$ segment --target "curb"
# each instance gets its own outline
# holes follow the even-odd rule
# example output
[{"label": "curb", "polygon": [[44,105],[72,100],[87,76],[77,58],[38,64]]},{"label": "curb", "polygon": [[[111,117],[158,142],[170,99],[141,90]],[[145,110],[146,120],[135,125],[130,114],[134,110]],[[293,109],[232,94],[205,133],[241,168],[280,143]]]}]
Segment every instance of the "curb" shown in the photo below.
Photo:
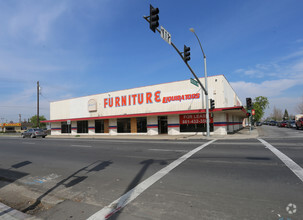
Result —
[{"label": "curb", "polygon": [[39,220],[39,219],[35,217],[21,212],[6,205],[2,203],[0,203],[0,219],[7,220]]},{"label": "curb", "polygon": [[[257,127],[255,128],[250,132],[248,127],[246,127],[238,131],[233,134],[221,135],[212,135],[209,137],[200,134],[198,135],[193,134],[189,135],[134,135],[80,135],[50,135],[46,136],[46,139],[97,139],[102,140],[118,139],[123,140],[127,139],[132,140],[174,140],[178,141],[183,140],[200,140],[207,139],[205,140],[214,139],[247,139],[256,138],[259,136],[259,132]],[[7,137],[19,137],[19,135],[15,135],[9,136],[0,135],[0,136]]]}]

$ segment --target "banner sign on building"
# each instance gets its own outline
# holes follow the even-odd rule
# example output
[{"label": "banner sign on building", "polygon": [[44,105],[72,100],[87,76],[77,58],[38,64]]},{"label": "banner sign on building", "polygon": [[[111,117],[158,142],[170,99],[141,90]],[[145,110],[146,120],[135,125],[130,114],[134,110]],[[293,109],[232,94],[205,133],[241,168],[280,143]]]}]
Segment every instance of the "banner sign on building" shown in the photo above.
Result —
[{"label": "banner sign on building", "polygon": [[[204,113],[200,114],[192,114],[180,115],[180,124],[199,124],[206,123],[206,114]],[[210,123],[213,123],[213,116],[212,118],[210,113],[209,116]]]},{"label": "banner sign on building", "polygon": [[1,124],[0,122],[0,126],[3,127],[20,127],[21,125],[21,123],[5,123]]}]

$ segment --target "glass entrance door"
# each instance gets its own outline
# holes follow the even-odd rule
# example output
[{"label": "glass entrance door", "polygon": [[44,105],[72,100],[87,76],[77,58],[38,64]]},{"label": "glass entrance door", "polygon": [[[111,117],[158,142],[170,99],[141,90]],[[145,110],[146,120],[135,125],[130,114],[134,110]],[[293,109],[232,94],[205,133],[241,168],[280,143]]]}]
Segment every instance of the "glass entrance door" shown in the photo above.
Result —
[{"label": "glass entrance door", "polygon": [[158,133],[161,134],[166,134],[168,133],[168,129],[167,116],[158,116]]}]

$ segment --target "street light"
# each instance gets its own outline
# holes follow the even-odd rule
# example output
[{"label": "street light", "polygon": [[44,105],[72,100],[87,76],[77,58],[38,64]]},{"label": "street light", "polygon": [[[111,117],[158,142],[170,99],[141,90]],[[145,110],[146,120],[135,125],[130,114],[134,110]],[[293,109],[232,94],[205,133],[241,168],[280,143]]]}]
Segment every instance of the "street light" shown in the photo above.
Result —
[{"label": "street light", "polygon": [[209,102],[208,97],[208,90],[207,75],[206,60],[206,56],[204,52],[200,41],[198,37],[195,32],[194,28],[190,28],[190,31],[194,34],[198,41],[203,54],[204,60],[204,65],[205,81],[205,86],[206,94],[205,92],[206,106],[206,116],[207,130],[207,134],[208,138],[210,136],[209,119],[209,107],[208,100]]}]

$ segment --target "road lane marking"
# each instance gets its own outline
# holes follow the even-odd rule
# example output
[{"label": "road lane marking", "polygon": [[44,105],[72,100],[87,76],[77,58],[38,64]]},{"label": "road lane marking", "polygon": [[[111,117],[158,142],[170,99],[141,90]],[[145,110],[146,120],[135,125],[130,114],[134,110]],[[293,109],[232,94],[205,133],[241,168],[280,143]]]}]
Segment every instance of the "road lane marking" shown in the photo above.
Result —
[{"label": "road lane marking", "polygon": [[188,152],[188,150],[177,150],[163,149],[148,149],[148,150],[153,151],[157,151],[172,152]]},{"label": "road lane marking", "polygon": [[277,149],[267,142],[262,139],[257,139],[262,143],[278,157],[293,173],[303,182],[303,169],[290,158]]},{"label": "road lane marking", "polygon": [[105,207],[88,218],[87,220],[105,220],[109,218],[124,207],[129,203],[131,202],[147,189],[156,182],[166,175],[175,168],[193,155],[215,141],[217,140],[215,139],[213,140],[208,142],[196,148],[185,154],[178,159],[174,161],[167,166],[162,169],[145,180],[129,191],[113,202],[109,205]]},{"label": "road lane marking", "polygon": [[73,147],[88,147],[88,148],[93,146],[85,145],[70,145]]}]

